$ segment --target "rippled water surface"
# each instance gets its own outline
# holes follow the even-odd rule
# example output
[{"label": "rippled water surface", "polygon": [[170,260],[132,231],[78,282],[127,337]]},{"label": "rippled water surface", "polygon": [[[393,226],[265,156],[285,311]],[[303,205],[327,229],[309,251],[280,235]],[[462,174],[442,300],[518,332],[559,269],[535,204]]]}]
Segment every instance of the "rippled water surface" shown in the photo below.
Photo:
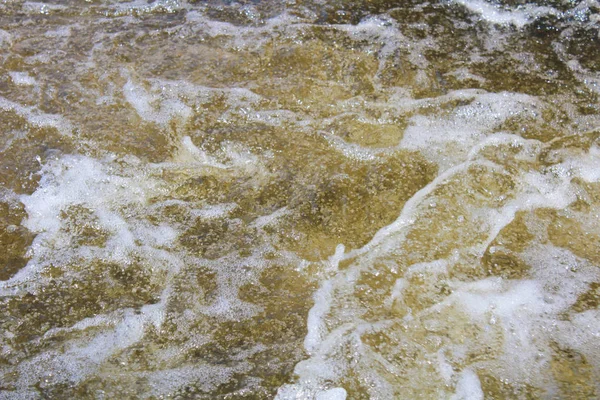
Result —
[{"label": "rippled water surface", "polygon": [[0,399],[301,399],[591,399],[600,397],[600,8],[598,0],[496,0],[431,0],[147,1],[54,0],[44,3],[3,0],[0,9]]}]

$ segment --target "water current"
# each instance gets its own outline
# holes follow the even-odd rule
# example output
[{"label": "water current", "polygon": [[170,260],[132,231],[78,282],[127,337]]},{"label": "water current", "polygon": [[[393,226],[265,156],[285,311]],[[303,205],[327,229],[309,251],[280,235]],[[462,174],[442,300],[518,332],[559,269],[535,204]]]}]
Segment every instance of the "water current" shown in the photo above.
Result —
[{"label": "water current", "polygon": [[405,399],[591,399],[600,397],[600,5],[597,0],[449,0],[125,1],[73,0],[39,2],[2,0],[0,4],[0,399],[276,399],[280,400]]}]

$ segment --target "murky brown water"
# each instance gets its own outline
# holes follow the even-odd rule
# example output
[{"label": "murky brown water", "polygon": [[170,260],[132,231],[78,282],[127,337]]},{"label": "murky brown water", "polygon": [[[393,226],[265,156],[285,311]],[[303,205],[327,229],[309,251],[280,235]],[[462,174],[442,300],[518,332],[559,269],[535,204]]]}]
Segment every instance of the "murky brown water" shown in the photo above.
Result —
[{"label": "murky brown water", "polygon": [[600,4],[596,1],[371,1],[105,1],[9,2],[0,5],[0,399],[461,399],[592,399],[600,396]]}]

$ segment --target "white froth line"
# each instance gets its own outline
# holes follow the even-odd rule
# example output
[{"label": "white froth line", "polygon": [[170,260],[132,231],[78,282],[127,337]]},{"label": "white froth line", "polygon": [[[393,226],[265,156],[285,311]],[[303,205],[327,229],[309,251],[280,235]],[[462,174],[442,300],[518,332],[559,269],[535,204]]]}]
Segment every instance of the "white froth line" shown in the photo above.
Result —
[{"label": "white froth line", "polygon": [[[309,312],[308,321],[308,333],[305,339],[305,347],[312,357],[298,364],[295,371],[300,377],[298,384],[281,388],[279,398],[284,399],[288,393],[293,394],[303,390],[314,391],[322,377],[314,376],[314,371],[327,360],[328,355],[338,347],[341,339],[352,331],[356,331],[357,321],[347,323],[335,329],[324,337],[324,320],[332,305],[333,293],[338,286],[352,281],[356,268],[352,268],[345,273],[325,281],[314,296],[315,304]],[[521,192],[517,199],[508,203],[498,214],[485,242],[479,246],[479,250],[487,248],[504,226],[512,221],[518,211],[551,204],[555,208],[563,208],[573,200],[566,190],[572,170],[576,170],[578,175],[585,176],[596,163],[600,150],[592,148],[587,159],[582,162],[570,164],[556,172],[558,180],[552,184],[549,190],[545,190],[544,170],[525,182],[530,182]],[[352,258],[365,253],[381,243],[385,238],[411,224],[420,202],[451,176],[467,169],[473,165],[484,165],[493,169],[504,170],[501,166],[486,160],[472,161],[482,149],[490,145],[507,144],[522,144],[539,145],[538,141],[523,139],[514,135],[500,134],[473,147],[469,153],[470,160],[447,170],[418,192],[407,202],[397,220],[378,231],[371,241],[360,249],[344,254],[342,248],[338,247],[334,256],[330,258],[330,264],[337,266],[341,260]],[[497,310],[507,321],[508,325],[513,318],[526,318],[522,316],[513,316],[517,308],[537,303],[531,299],[535,282],[526,281],[507,287],[500,278],[479,281],[471,284],[462,285],[457,292],[419,314],[423,315],[459,303],[476,307],[470,313],[481,314],[485,313],[472,301],[464,301],[471,296],[477,298],[479,292],[497,292],[498,302],[505,297],[512,299]],[[453,399],[482,399],[481,385],[476,375],[471,370],[462,370]],[[401,296],[403,281],[399,280],[395,286],[396,296]],[[525,308],[526,312],[531,312],[539,314],[544,310]],[[525,343],[527,339],[523,333],[516,340]],[[439,265],[436,270],[443,272],[445,266]],[[448,381],[452,376],[451,371],[445,375]],[[598,174],[589,174],[596,179]]]},{"label": "white froth line", "polygon": [[200,163],[201,165],[223,169],[227,169],[227,166],[217,161],[212,157],[194,144],[190,136],[184,136],[182,139],[182,145],[180,148],[180,153],[178,156],[181,160],[185,162],[190,161],[194,161]]},{"label": "white froth line", "polygon": [[343,258],[344,260],[353,258],[368,252],[388,237],[393,234],[414,223],[415,215],[418,207],[421,201],[438,187],[455,174],[466,170],[471,166],[480,163],[470,161],[465,162],[450,168],[442,173],[431,182],[414,194],[405,204],[399,217],[392,223],[380,229],[368,243],[362,247],[351,251],[345,254]]},{"label": "white froth line", "polygon": [[36,80],[26,72],[22,72],[12,71],[8,73],[14,83],[19,86],[32,86],[36,84]]},{"label": "white froth line", "polygon": [[192,215],[199,218],[210,219],[216,219],[224,217],[230,214],[234,210],[239,206],[235,203],[223,203],[225,204],[208,205],[200,209],[193,209],[190,211]]},{"label": "white froth line", "polygon": [[366,148],[354,143],[349,143],[337,136],[324,131],[319,131],[318,133],[327,140],[330,145],[342,153],[345,157],[361,161],[370,161],[375,159],[380,154],[386,152],[387,149],[374,150],[372,149]]},{"label": "white froth line", "polygon": [[[539,207],[548,207],[556,209],[561,209],[566,207],[575,200],[574,194],[569,195],[568,190],[565,186],[569,184],[570,180],[563,180],[557,189],[547,193],[543,193],[540,187],[533,186],[536,192],[529,194],[525,194],[510,202],[499,211],[493,219],[495,222],[492,227],[486,240],[480,247],[479,251],[484,251],[495,239],[499,235],[500,231],[513,221],[516,214],[521,211],[526,211],[535,209]],[[532,178],[533,182],[537,179]]]},{"label": "white froth line", "polygon": [[453,0],[458,4],[462,5],[473,12],[480,15],[482,19],[495,24],[504,25],[515,25],[518,29],[530,22],[530,16],[521,11],[503,11],[498,6],[490,5],[484,1],[476,0]]},{"label": "white froth line", "polygon": [[334,388],[333,388],[317,393],[315,397],[315,400],[345,400],[347,396],[347,393],[345,389],[338,387]]},{"label": "white froth line", "polygon": [[466,369],[461,372],[456,388],[456,393],[449,400],[484,400],[484,395],[478,375],[470,369]]},{"label": "white froth line", "polygon": [[155,203],[150,206],[153,209],[158,209],[166,207],[174,206],[178,206],[189,207],[191,203],[182,200],[176,199],[169,199],[164,201]]},{"label": "white froth line", "polygon": [[[457,100],[470,101],[480,96],[489,94],[490,93],[482,89],[459,89],[461,90],[456,90],[441,96],[418,99],[408,98],[404,97],[398,98],[394,96],[390,99],[389,103],[396,104],[396,109],[402,112],[416,111],[422,108],[434,106],[439,106],[449,102]],[[402,91],[400,94],[403,95]]]},{"label": "white froth line", "polygon": [[313,307],[309,311],[307,319],[307,333],[304,340],[304,346],[308,353],[312,355],[318,348],[322,341],[323,321],[331,306],[333,286],[331,280],[326,280],[321,286],[313,295],[314,303]]},{"label": "white froth line", "polygon": [[397,232],[410,225],[414,222],[414,216],[421,201],[452,176],[466,170],[474,165],[483,165],[496,170],[504,170],[501,166],[486,160],[474,160],[480,151],[487,146],[504,143],[515,143],[522,144],[531,143],[538,144],[540,141],[524,139],[512,134],[501,134],[486,139],[472,148],[468,156],[468,160],[445,171],[411,197],[405,204],[399,217],[392,223],[380,229],[368,243],[361,248],[353,250],[344,255],[344,259],[350,259],[366,253],[379,244],[389,236]]},{"label": "white froth line", "polygon": [[283,207],[279,209],[268,215],[258,217],[255,221],[252,222],[251,227],[260,228],[276,223],[279,219],[285,216],[291,214],[287,207]]},{"label": "white froth line", "polygon": [[72,124],[59,115],[43,113],[33,107],[25,106],[8,100],[4,98],[0,98],[0,109],[7,111],[12,111],[26,118],[28,122],[36,126],[42,127],[46,126],[56,128],[60,134],[67,136],[71,136],[72,130]]},{"label": "white froth line", "polygon": [[[189,97],[193,97],[206,103],[211,101],[211,96],[215,93],[227,95],[231,99],[240,101],[245,100],[252,104],[257,103],[264,99],[262,96],[247,88],[241,87],[223,88],[192,84],[188,81],[161,79],[156,78],[147,80],[152,83],[152,89],[159,89],[166,93],[182,95]],[[127,72],[123,74],[127,77]]]},{"label": "white froth line", "polygon": [[314,26],[313,24],[307,23],[300,18],[291,14],[286,11],[272,18],[266,20],[264,24],[259,26],[236,26],[229,22],[206,19],[200,13],[193,11],[189,11],[186,16],[187,21],[198,25],[200,33],[214,37],[225,36],[234,42],[237,47],[244,48],[257,48],[266,42],[271,35],[264,35],[265,32],[271,34],[278,29],[282,31],[282,35],[291,36],[305,28]]},{"label": "white froth line", "polygon": [[182,9],[187,9],[188,7],[184,6],[177,0],[159,0],[149,4],[145,1],[141,0],[136,0],[125,3],[118,4],[113,14],[120,15],[128,15],[134,13],[151,13],[157,10],[163,10],[168,13],[172,13]]},{"label": "white froth line", "polygon": [[0,46],[1,46],[5,43],[10,45],[11,43],[12,45],[12,35],[8,32],[4,30],[0,29]]},{"label": "white froth line", "polygon": [[178,172],[185,172],[194,175],[198,176],[199,170],[209,170],[213,168],[217,170],[222,171],[231,170],[231,167],[220,163],[216,164],[209,164],[198,161],[185,162],[177,161],[170,161],[168,162],[164,162],[148,164],[148,167],[157,170],[172,170]]},{"label": "white froth line", "polygon": [[[309,312],[309,321],[307,325],[308,332],[312,334],[309,342],[311,348],[307,348],[307,341],[308,333],[305,339],[305,347],[311,356],[311,359],[323,359],[329,354],[333,353],[338,346],[342,337],[352,331],[355,340],[361,344],[360,338],[365,332],[370,331],[387,328],[393,323],[389,320],[385,320],[374,322],[368,322],[358,318],[354,321],[345,323],[324,336],[324,318],[331,308],[333,299],[332,294],[336,287],[342,284],[354,281],[355,272],[351,270],[349,274],[339,275],[324,282],[319,291],[323,290],[318,296],[315,292],[315,304]],[[311,312],[315,309],[315,318],[310,320]],[[310,322],[314,323],[311,327]]]},{"label": "white froth line", "polygon": [[533,139],[526,139],[520,136],[513,134],[503,132],[499,132],[485,138],[474,146],[471,149],[468,154],[468,159],[474,159],[478,154],[482,150],[486,147],[491,145],[495,146],[503,144],[508,144],[517,146],[531,144],[538,146],[543,144],[539,140]]},{"label": "white froth line", "polygon": [[[344,282],[352,281],[352,277],[348,278],[347,274],[336,276],[323,282],[321,286],[313,296],[315,303],[309,312],[307,320],[307,334],[304,341],[304,346],[311,357],[297,364],[294,371],[299,377],[298,384],[286,385],[279,388],[276,398],[281,400],[294,399],[308,399],[312,398],[327,399],[330,395],[337,399],[346,399],[346,392],[343,388],[323,389],[323,382],[328,381],[333,381],[344,372],[345,367],[338,365],[333,368],[328,368],[329,358],[338,348],[340,343],[345,337],[354,341],[362,350],[360,335],[366,331],[389,326],[389,321],[381,321],[374,323],[370,323],[360,320],[346,323],[325,334],[326,329],[324,326],[325,318],[332,305],[334,288],[339,285],[340,280]],[[338,244],[335,253],[328,259],[325,272],[337,274],[340,262],[344,259],[344,245]],[[353,276],[352,271],[349,276]]]},{"label": "white froth line", "polygon": [[189,366],[180,366],[176,368],[165,369],[149,372],[135,372],[134,375],[141,377],[147,378],[151,386],[151,393],[145,393],[141,398],[148,398],[156,396],[160,396],[160,398],[171,398],[172,394],[181,388],[192,383],[199,384],[206,391],[213,391],[219,386],[229,381],[234,373],[239,373],[246,372],[251,367],[246,363],[239,363],[233,366],[219,366],[212,364],[197,364]]},{"label": "white froth line", "polygon": [[60,11],[68,9],[66,6],[54,4],[50,4],[39,2],[25,2],[22,4],[22,8],[24,11],[35,12],[42,14],[47,14],[51,11]]},{"label": "white froth line", "polygon": [[[346,372],[347,366],[337,363],[335,354],[339,348],[342,341],[350,342],[365,356],[365,349],[368,354],[381,361],[384,366],[387,362],[363,346],[361,336],[367,331],[389,328],[391,321],[380,321],[373,324],[360,320],[341,325],[328,334],[321,342],[310,358],[302,361],[295,366],[294,373],[299,377],[297,383],[280,387],[277,394],[276,399],[283,400],[293,399],[298,400],[304,400],[321,398],[325,399],[328,394],[336,394],[336,398],[345,399],[346,391],[342,388],[325,389],[328,383],[333,382]],[[400,371],[392,367],[389,369],[399,374]]]},{"label": "white froth line", "polygon": [[386,58],[396,50],[402,46],[409,47],[410,43],[402,33],[396,21],[387,15],[369,16],[356,25],[349,24],[339,25],[335,28],[347,34],[354,39],[365,39],[372,43],[376,43],[381,46],[377,52],[379,60],[378,69],[374,75],[378,80],[384,67]]},{"label": "white froth line", "polygon": [[110,326],[115,324],[119,316],[120,310],[114,312],[110,314],[100,314],[93,317],[84,318],[76,323],[69,327],[65,327],[53,328],[45,332],[43,336],[44,340],[50,339],[57,335],[64,333],[69,333],[75,331],[83,331],[89,328],[101,327],[105,327]]},{"label": "white froth line", "polygon": [[[330,258],[329,263],[332,272],[337,272],[339,262],[348,259],[350,259],[368,252],[392,234],[413,223],[414,217],[417,207],[424,198],[432,192],[437,186],[456,173],[468,168],[474,163],[470,162],[465,162],[446,171],[411,197],[406,203],[399,217],[391,224],[381,229],[376,233],[371,241],[361,248],[349,252],[344,254],[344,249],[343,245],[338,245],[335,254]],[[323,329],[324,319],[331,307],[331,303],[333,299],[332,293],[334,289],[334,279],[329,279],[324,282],[314,295],[315,305],[310,309],[307,320],[307,335],[305,336],[304,345],[309,354],[316,354],[317,348],[321,354],[324,342],[323,337]],[[338,276],[336,280],[342,279],[343,281],[352,280],[352,277]],[[327,336],[329,340],[333,333]],[[355,274],[350,271],[350,275]]]},{"label": "white froth line", "polygon": [[[313,294],[314,304],[309,311],[307,319],[307,333],[304,340],[304,346],[309,354],[313,354],[322,343],[323,325],[325,316],[330,310],[333,297],[333,281],[330,279],[325,281],[317,291]],[[336,248],[334,255],[330,257],[326,271],[329,273],[335,273],[338,271],[339,263],[343,258],[345,247],[340,243]]]},{"label": "white froth line", "polygon": [[569,68],[574,74],[577,79],[589,88],[597,93],[600,93],[600,80],[597,74],[585,68],[580,64],[578,60],[574,59],[569,60],[569,59],[563,45],[557,44],[553,46],[556,52],[560,54],[563,61]]},{"label": "white froth line", "polygon": [[149,94],[140,86],[136,86],[130,78],[123,88],[123,93],[126,99],[142,119],[162,125],[166,125],[171,120],[178,116],[185,122],[191,117],[192,112],[191,108],[178,99],[170,99],[162,101],[158,110],[152,105],[158,100],[158,96],[154,94]]},{"label": "white froth line", "polygon": [[26,387],[32,385],[41,378],[47,376],[49,370],[53,373],[51,379],[54,383],[65,382],[80,382],[93,373],[112,355],[116,352],[131,346],[141,340],[145,334],[145,330],[149,323],[155,323],[155,316],[146,312],[142,309],[142,313],[138,315],[131,309],[126,309],[115,313],[115,319],[111,318],[112,327],[109,331],[100,333],[88,340],[85,335],[81,338],[70,341],[70,345],[62,352],[49,351],[38,355],[17,366],[20,373],[18,387]]}]

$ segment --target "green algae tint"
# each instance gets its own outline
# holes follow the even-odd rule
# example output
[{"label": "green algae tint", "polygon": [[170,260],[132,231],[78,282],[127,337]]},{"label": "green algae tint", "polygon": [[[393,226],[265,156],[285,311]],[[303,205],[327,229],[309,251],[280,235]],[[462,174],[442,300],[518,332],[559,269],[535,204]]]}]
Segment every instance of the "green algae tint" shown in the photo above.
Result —
[{"label": "green algae tint", "polygon": [[597,344],[600,322],[600,63],[598,2],[372,1],[158,1],[41,3],[14,1],[0,5],[0,399],[509,399],[592,399],[600,396],[600,355]]}]

